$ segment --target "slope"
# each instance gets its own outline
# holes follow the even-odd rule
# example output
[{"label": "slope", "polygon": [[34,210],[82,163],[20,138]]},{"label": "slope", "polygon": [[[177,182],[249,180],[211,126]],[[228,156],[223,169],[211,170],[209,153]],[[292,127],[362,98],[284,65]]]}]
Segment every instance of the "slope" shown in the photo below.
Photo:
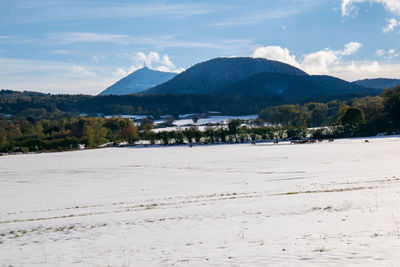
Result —
[{"label": "slope", "polygon": [[276,96],[278,95],[289,98],[310,97],[349,94],[373,94],[378,93],[376,89],[367,88],[362,86],[345,81],[335,77],[322,75],[305,76],[297,75],[290,75],[278,73],[259,73],[241,81],[230,87],[224,88],[218,91],[218,94],[229,94],[255,96]]},{"label": "slope", "polygon": [[214,94],[222,88],[233,86],[234,84],[255,74],[264,72],[277,73],[283,73],[291,75],[295,75],[308,76],[308,74],[301,70],[290,65],[276,61],[259,58],[218,58],[197,64],[178,75],[171,80],[165,83],[154,87],[148,90],[141,92],[143,94]]},{"label": "slope", "polygon": [[134,72],[123,78],[99,94],[102,95],[122,95],[133,94],[138,92],[155,86],[165,82],[173,78],[177,73],[163,72],[154,70],[144,67]]}]

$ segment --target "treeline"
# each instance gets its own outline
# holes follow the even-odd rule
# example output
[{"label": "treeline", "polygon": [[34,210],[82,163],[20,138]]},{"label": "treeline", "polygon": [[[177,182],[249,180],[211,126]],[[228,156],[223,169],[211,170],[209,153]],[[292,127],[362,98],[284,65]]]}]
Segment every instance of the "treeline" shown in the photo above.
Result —
[{"label": "treeline", "polygon": [[196,127],[190,127],[183,130],[155,132],[153,129],[154,125],[152,119],[143,119],[139,126],[135,126],[132,120],[119,118],[104,118],[100,117],[90,118],[81,117],[75,118],[66,118],[50,120],[47,119],[35,120],[31,117],[24,119],[11,120],[5,117],[0,116],[0,152],[25,152],[60,151],[77,149],[81,143],[90,148],[96,148],[104,144],[117,145],[122,143],[133,144],[141,139],[146,144],[161,144],[165,145],[172,144],[213,143],[242,142],[253,140],[284,138],[288,128],[246,126],[242,127],[242,121],[238,120],[232,120],[227,127],[222,126],[218,127],[207,127],[203,132]]},{"label": "treeline", "polygon": [[335,126],[335,135],[344,137],[355,136],[375,135],[382,132],[397,133],[400,131],[400,85],[391,90],[387,90],[379,96],[368,96],[345,101],[334,100],[327,103],[317,103],[313,102],[302,105],[290,105],[270,106],[260,111],[259,116],[262,120],[277,124],[298,127],[310,127]]},{"label": "treeline", "polygon": [[109,142],[122,142],[124,141],[132,143],[139,139],[139,131],[130,119],[112,118],[108,119],[100,118],[82,118],[84,117],[53,120],[44,119],[36,121],[31,119],[24,119],[10,120],[4,117],[0,117],[0,152],[28,152],[32,151],[36,152],[45,151],[60,151],[77,149],[79,144],[85,144],[86,147],[95,148],[102,144]]},{"label": "treeline", "polygon": [[147,95],[141,96],[137,95],[115,96],[59,95],[44,94],[32,92],[21,92],[6,90],[0,90],[0,113],[23,117],[28,113],[35,113],[45,119],[47,115],[57,113],[61,116],[77,116],[83,113],[90,115],[88,116],[123,114],[151,115],[157,118],[162,115],[170,114],[176,117],[180,114],[193,113],[203,113],[209,111],[218,111],[225,115],[240,115],[257,114],[262,108],[273,105],[278,105],[286,103],[306,103],[311,101],[326,102],[335,99],[339,99],[344,100],[356,97],[356,95],[346,95],[315,98],[286,98],[277,96],[271,97],[257,97],[214,95]]},{"label": "treeline", "polygon": [[336,122],[345,105],[344,102],[338,100],[334,100],[327,103],[319,103],[313,102],[307,103],[303,105],[298,104],[294,105],[284,104],[286,105],[274,106],[268,107],[262,110],[259,114],[260,118],[273,124],[291,125],[297,127],[301,126],[312,127],[328,126]]},{"label": "treeline", "polygon": [[227,143],[240,143],[254,141],[299,137],[304,137],[313,132],[304,127],[298,128],[291,126],[257,126],[257,120],[252,124],[243,125],[241,120],[235,119],[230,121],[227,126],[210,126],[201,131],[195,126],[186,128],[182,130],[164,131],[157,132],[153,130],[153,120],[145,119],[136,127],[130,119],[114,118],[86,118],[82,117],[56,120],[19,120],[11,121],[3,117],[0,120],[0,152],[6,153],[23,152],[61,151],[78,149],[79,145],[83,144],[89,148],[96,148],[102,145],[136,144],[139,140],[144,144],[176,145],[200,143],[206,144]]}]

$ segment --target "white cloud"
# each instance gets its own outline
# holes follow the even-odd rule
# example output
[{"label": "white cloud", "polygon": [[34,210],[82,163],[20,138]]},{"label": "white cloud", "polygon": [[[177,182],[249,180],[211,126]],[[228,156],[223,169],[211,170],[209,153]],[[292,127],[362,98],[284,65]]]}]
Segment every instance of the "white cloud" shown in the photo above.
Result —
[{"label": "white cloud", "polygon": [[135,53],[125,53],[119,56],[122,58],[129,58],[131,61],[131,65],[125,68],[119,67],[115,70],[113,72],[116,77],[121,78],[128,75],[133,72],[141,68],[146,67],[155,70],[166,72],[172,72],[179,73],[185,70],[182,68],[177,68],[175,64],[172,62],[167,54],[161,55],[156,52],[150,52],[147,54],[143,52],[139,52]]},{"label": "white cloud", "polygon": [[354,53],[359,50],[362,46],[362,44],[357,42],[351,42],[347,44],[346,43],[344,50],[340,51],[337,51],[338,54],[343,55],[350,55]]},{"label": "white cloud", "polygon": [[[376,4],[380,4],[384,6],[384,8],[394,15],[396,16],[400,16],[400,1],[398,0],[342,0],[341,8],[343,17],[344,16],[353,16],[357,15],[358,10],[356,6],[356,4],[365,3]],[[381,30],[385,33],[392,31],[398,26],[400,25],[400,21],[398,19],[392,18],[388,20],[388,24],[384,27]]]},{"label": "white cloud", "polygon": [[381,49],[379,49],[376,51],[376,55],[381,57],[385,55],[385,50]]},{"label": "white cloud", "polygon": [[384,33],[385,32],[386,33],[394,30],[396,26],[397,27],[400,23],[400,22],[393,18],[391,19],[390,19],[387,26],[382,29]]},{"label": "white cloud", "polygon": [[[394,78],[400,78],[400,64],[383,64],[376,61],[345,61],[346,56],[352,55],[362,47],[362,43],[350,42],[343,47],[345,48],[337,50],[326,49],[302,55],[298,61],[295,56],[288,49],[277,46],[258,47],[252,54],[253,57],[260,57],[287,63],[302,69],[310,74],[321,75],[331,75],[350,81],[367,78],[375,78],[379,77]],[[399,55],[396,49],[383,50],[381,49],[376,51],[377,55],[394,57]]]},{"label": "white cloud", "polygon": [[387,51],[383,49],[379,49],[376,51],[376,55],[380,57],[382,57],[386,59],[392,59],[400,56],[400,52],[393,48],[389,49]]},{"label": "white cloud", "polygon": [[336,50],[326,49],[319,51],[307,54],[302,56],[300,60],[296,60],[296,56],[291,54],[287,48],[283,48],[279,46],[274,46],[260,47],[255,50],[252,55],[254,57],[259,57],[274,60],[280,61],[300,68],[311,74],[330,74],[331,70],[335,65],[339,65],[342,57],[344,56],[348,56],[355,53],[357,51],[362,47],[362,43],[351,42],[345,45],[344,49],[340,50]]},{"label": "white cloud", "polygon": [[308,54],[303,56],[301,64],[301,67],[307,72],[311,74],[329,74],[330,72],[330,68],[338,62],[338,55],[339,54],[334,51],[327,49],[324,50]]},{"label": "white cloud", "polygon": [[279,46],[269,46],[265,47],[260,47],[255,50],[252,55],[252,57],[259,58],[264,58],[272,60],[280,61],[294,66],[300,66],[298,62],[297,63],[296,58],[295,56],[290,54],[290,52],[287,48],[283,48]]},{"label": "white cloud", "polygon": [[344,71],[344,72],[348,71],[353,73],[355,72],[364,73],[375,74],[382,70],[382,66],[376,61],[372,61],[374,62],[352,62],[349,64],[343,64],[337,68],[336,69],[337,72]]},{"label": "white cloud", "polygon": [[331,70],[331,73],[336,76],[349,81],[352,81],[360,79],[373,78],[400,78],[399,74],[400,72],[400,64],[383,64],[376,61],[356,61],[354,62],[343,62]]},{"label": "white cloud", "polygon": [[398,15],[400,15],[400,1],[398,0],[342,0],[341,8],[343,16],[347,16],[356,14],[357,12],[356,4],[363,3],[372,3],[381,4],[388,10],[392,13]]},{"label": "white cloud", "polygon": [[153,52],[153,51],[146,54],[143,52],[139,52],[133,55],[131,55],[132,61],[134,65],[130,67],[130,70],[134,69],[134,70],[142,67],[145,66],[149,68],[161,71],[168,72],[180,72],[184,69],[180,69],[175,66],[172,62],[167,54],[165,54],[161,56],[157,52]]}]

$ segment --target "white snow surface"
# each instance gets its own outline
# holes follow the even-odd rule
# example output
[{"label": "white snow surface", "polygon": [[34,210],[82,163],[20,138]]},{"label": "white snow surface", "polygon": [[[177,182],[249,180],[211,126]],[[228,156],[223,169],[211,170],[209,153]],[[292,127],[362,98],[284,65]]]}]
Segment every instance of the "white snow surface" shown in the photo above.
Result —
[{"label": "white snow surface", "polygon": [[[192,119],[183,119],[175,120],[173,123],[174,126],[154,129],[155,132],[170,131],[184,130],[192,126],[196,126],[198,129],[203,131],[207,126],[205,125],[226,125],[228,124],[230,120],[234,119],[247,120],[252,120],[256,119],[259,115],[245,115],[241,116],[211,116],[207,118],[203,118],[199,119],[197,123],[194,123]],[[160,124],[165,122],[165,120],[157,120],[153,122],[155,123],[153,124]]]},{"label": "white snow surface", "polygon": [[219,123],[221,124],[225,124],[229,123],[230,120],[235,119],[248,120],[252,120],[256,119],[259,115],[246,115],[242,116],[211,116],[208,118],[200,118],[197,123],[194,123],[192,119],[182,119],[176,120],[172,123],[177,126],[192,125],[196,125],[215,124]]},{"label": "white snow surface", "polygon": [[368,144],[362,139],[346,139],[314,144],[294,145],[283,143],[277,144],[196,146],[191,148],[186,146],[147,148],[109,148],[71,152],[8,156],[0,157],[0,266],[244,266],[398,266],[400,259],[400,139],[395,137],[370,139]]}]

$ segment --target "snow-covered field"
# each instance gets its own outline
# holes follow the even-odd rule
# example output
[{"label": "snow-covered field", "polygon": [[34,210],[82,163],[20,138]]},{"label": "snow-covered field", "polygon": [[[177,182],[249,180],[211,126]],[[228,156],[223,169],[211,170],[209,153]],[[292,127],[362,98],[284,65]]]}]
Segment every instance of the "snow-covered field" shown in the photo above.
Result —
[{"label": "snow-covered field", "polygon": [[214,124],[218,124],[216,123],[223,124],[228,124],[230,120],[234,119],[247,120],[252,120],[256,119],[259,115],[245,115],[243,116],[211,116],[208,118],[202,118],[197,121],[197,123],[195,123],[190,119],[180,119],[173,122],[173,124],[177,126],[192,125],[197,125]]},{"label": "snow-covered field", "polygon": [[[199,130],[204,131],[207,126],[212,125],[217,126],[223,125],[227,126],[230,120],[234,119],[247,120],[252,120],[256,119],[259,115],[246,115],[242,116],[211,116],[208,118],[203,118],[199,119],[195,124],[192,119],[183,119],[175,120],[173,123],[174,126],[168,127],[158,128],[154,129],[154,132],[171,131],[184,130],[193,126],[196,126]],[[166,122],[163,120],[159,120],[154,122],[156,125]]]},{"label": "snow-covered field", "polygon": [[400,137],[371,139],[367,144],[363,139],[339,140],[335,142],[299,145],[281,144],[233,145],[151,148],[116,148],[71,152],[0,157],[0,266],[190,266],[400,266]]}]

